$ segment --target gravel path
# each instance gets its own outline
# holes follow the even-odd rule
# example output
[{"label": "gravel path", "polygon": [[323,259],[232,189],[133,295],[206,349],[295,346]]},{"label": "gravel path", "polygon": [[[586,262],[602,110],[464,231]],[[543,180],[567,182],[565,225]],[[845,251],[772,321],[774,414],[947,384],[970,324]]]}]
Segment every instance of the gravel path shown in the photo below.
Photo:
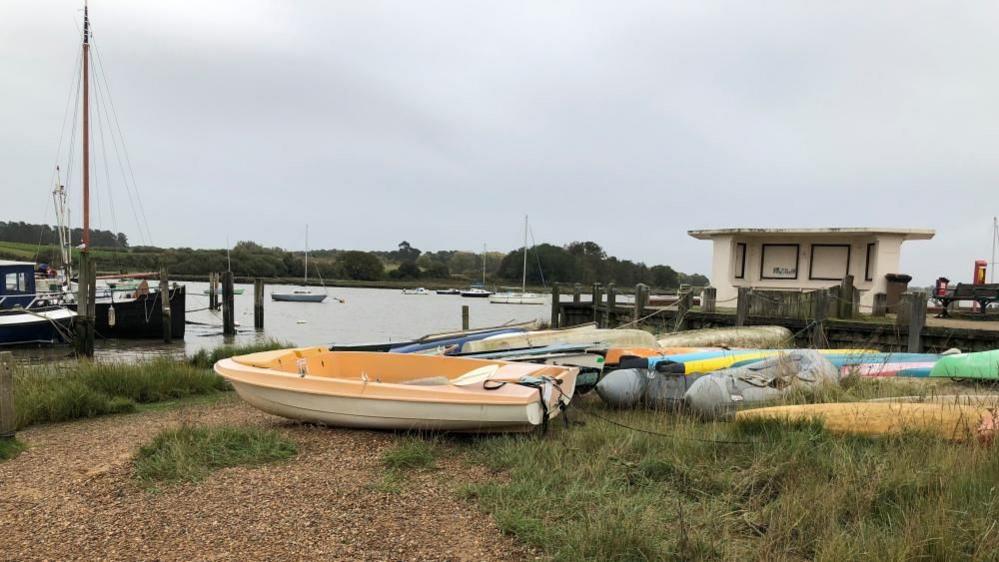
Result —
[{"label": "gravel path", "polygon": [[[532,553],[500,533],[490,517],[454,493],[462,483],[488,477],[486,472],[454,459],[440,459],[437,470],[411,472],[399,491],[379,486],[383,472],[379,456],[397,440],[392,434],[320,428],[295,424],[258,412],[231,396],[220,402],[32,428],[18,435],[31,448],[14,460],[0,463],[0,560],[126,559],[131,560],[522,560]],[[276,428],[290,436],[299,446],[299,455],[290,461],[261,467],[223,469],[198,484],[171,485],[152,492],[140,489],[131,478],[131,459],[138,447],[162,429],[186,422],[201,424],[242,424]]]}]

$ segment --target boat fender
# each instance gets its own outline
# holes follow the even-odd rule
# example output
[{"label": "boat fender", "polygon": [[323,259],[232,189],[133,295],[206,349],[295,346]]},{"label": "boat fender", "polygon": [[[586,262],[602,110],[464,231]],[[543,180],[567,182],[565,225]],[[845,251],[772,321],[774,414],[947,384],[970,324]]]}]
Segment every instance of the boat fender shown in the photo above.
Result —
[{"label": "boat fender", "polygon": [[114,327],[116,324],[116,313],[113,305],[110,305],[108,311],[108,323],[109,327]]}]

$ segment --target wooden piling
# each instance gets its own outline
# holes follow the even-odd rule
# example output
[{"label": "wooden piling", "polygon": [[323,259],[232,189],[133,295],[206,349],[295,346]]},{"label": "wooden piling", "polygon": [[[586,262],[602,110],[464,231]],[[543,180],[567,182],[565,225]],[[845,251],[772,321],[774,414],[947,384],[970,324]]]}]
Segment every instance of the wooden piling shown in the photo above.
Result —
[{"label": "wooden piling", "polygon": [[613,327],[614,317],[615,319],[616,295],[616,286],[614,282],[610,282],[607,287],[606,305],[603,312],[603,327],[608,328]]},{"label": "wooden piling", "polygon": [[13,375],[14,367],[13,357],[12,353],[8,351],[0,352],[0,439],[11,439],[15,437],[16,421],[16,416],[14,408],[14,379]]},{"label": "wooden piling", "polygon": [[555,329],[559,328],[560,324],[560,319],[559,315],[560,311],[560,289],[558,285],[553,283],[551,291],[551,303],[550,324],[550,328]]},{"label": "wooden piling", "polygon": [[837,316],[842,319],[851,319],[854,315],[855,304],[854,299],[854,277],[851,275],[845,275],[842,279],[839,292],[837,308],[838,312]]},{"label": "wooden piling", "polygon": [[211,272],[209,276],[209,310],[219,310],[219,272]]},{"label": "wooden piling", "polygon": [[915,293],[909,293],[908,303],[909,305],[908,324],[907,351],[911,353],[922,353],[922,331],[925,325],[926,318],[927,294],[920,292]]},{"label": "wooden piling", "polygon": [[640,283],[636,285],[635,292],[635,306],[633,312],[633,323],[638,324],[645,315],[645,311],[648,301],[649,289],[647,285]]},{"label": "wooden piling", "polygon": [[159,292],[159,296],[161,304],[162,328],[162,336],[165,343],[172,343],[172,321],[171,316],[169,283],[167,270],[163,267],[160,271]]},{"label": "wooden piling", "polygon": [[581,286],[579,283],[575,283],[573,287],[573,304],[580,304],[581,300]]},{"label": "wooden piling", "polygon": [[224,336],[230,337],[236,334],[235,326],[234,305],[234,296],[233,275],[231,271],[222,272],[222,304],[223,332]]},{"label": "wooden piling", "polygon": [[593,283],[592,288],[592,299],[591,297],[593,316],[593,321],[600,327],[601,316],[600,312],[602,297],[602,289],[600,283]]},{"label": "wooden piling", "polygon": [[811,335],[813,347],[820,348],[824,348],[828,346],[828,340],[825,331],[825,325],[829,310],[829,291],[826,289],[820,289],[813,292],[813,307],[812,314],[814,322]]},{"label": "wooden piling", "polygon": [[701,297],[701,311],[707,313],[713,313],[716,311],[717,289],[709,286],[703,289]]},{"label": "wooden piling", "polygon": [[254,328],[261,331],[264,327],[264,313],[265,291],[265,282],[261,279],[254,279]]},{"label": "wooden piling", "polygon": [[745,326],[748,316],[751,294],[751,289],[747,287],[738,287],[738,293],[735,325],[738,327]]},{"label": "wooden piling", "polygon": [[685,329],[686,321],[686,317],[691,308],[693,291],[689,288],[678,295],[677,307],[677,312],[674,324],[673,331],[681,331]]},{"label": "wooden piling", "polygon": [[94,353],[96,302],[96,263],[87,252],[82,252],[78,277],[77,316],[74,321],[75,329],[75,337],[74,346],[77,354],[84,357],[92,357]]},{"label": "wooden piling", "polygon": [[461,318],[462,330],[466,331],[470,329],[470,324],[469,305],[462,305],[461,314]]},{"label": "wooden piling", "polygon": [[886,293],[875,293],[873,301],[872,316],[877,317],[882,317],[886,316],[887,310],[887,297]]}]

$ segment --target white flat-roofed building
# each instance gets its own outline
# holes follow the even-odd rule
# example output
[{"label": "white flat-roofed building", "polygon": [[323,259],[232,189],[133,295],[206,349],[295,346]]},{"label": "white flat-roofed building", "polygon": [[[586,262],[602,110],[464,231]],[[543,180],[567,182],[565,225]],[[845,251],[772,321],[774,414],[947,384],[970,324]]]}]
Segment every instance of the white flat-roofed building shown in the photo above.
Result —
[{"label": "white flat-roofed building", "polygon": [[902,243],[911,240],[930,240],[936,233],[931,229],[871,228],[816,228],[798,229],[728,228],[687,231],[693,238],[713,241],[713,254],[711,283],[716,289],[719,303],[735,298],[740,287],[774,290],[813,290],[839,284],[845,275],[853,275],[855,287],[860,291],[860,304],[870,306],[876,293],[886,292],[886,274],[904,273],[899,270]]}]

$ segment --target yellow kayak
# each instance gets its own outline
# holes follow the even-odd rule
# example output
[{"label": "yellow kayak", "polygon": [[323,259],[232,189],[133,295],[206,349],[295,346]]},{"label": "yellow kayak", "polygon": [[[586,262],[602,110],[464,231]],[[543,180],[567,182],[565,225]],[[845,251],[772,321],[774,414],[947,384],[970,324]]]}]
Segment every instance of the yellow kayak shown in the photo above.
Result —
[{"label": "yellow kayak", "polygon": [[993,438],[997,422],[997,414],[984,407],[958,404],[924,403],[859,402],[855,403],[834,403],[779,406],[747,410],[736,413],[736,421],[767,419],[793,421],[820,420],[825,428],[832,433],[871,436],[896,435],[908,431],[929,432],[949,440],[961,442],[974,439],[989,444]]}]

